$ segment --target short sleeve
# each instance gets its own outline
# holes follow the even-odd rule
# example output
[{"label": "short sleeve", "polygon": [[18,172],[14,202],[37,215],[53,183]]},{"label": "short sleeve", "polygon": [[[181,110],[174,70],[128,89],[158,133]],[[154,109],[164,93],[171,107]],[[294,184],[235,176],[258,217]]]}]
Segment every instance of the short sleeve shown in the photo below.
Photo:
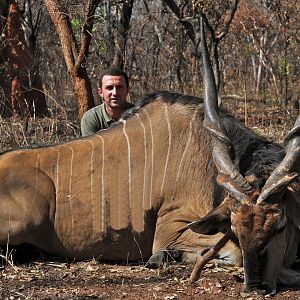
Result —
[{"label": "short sleeve", "polygon": [[95,133],[99,130],[99,126],[95,110],[93,109],[91,110],[86,112],[83,116],[81,120],[81,132],[82,136],[86,136],[91,135]]}]

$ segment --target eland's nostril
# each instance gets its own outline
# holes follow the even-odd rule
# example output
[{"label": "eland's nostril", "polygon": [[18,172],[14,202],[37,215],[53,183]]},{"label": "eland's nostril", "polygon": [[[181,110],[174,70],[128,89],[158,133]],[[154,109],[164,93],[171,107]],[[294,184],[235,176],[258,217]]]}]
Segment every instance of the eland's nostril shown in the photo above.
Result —
[{"label": "eland's nostril", "polygon": [[249,293],[256,292],[262,295],[266,295],[267,294],[267,290],[262,289],[257,287],[252,287],[246,286],[243,290],[245,293]]},{"label": "eland's nostril", "polygon": [[[254,283],[250,284],[247,284],[244,288],[244,292],[247,293],[256,292],[262,295],[265,295],[270,293],[270,290],[268,285],[264,283]],[[274,292],[273,290],[272,293]]]}]

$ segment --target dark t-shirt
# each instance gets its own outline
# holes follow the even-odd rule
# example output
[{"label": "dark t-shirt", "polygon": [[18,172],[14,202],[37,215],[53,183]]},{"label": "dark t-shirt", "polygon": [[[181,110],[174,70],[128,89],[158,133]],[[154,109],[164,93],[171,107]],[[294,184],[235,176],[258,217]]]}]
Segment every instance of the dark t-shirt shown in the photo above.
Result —
[{"label": "dark t-shirt", "polygon": [[[81,122],[81,132],[82,136],[86,136],[91,135],[101,130],[109,128],[115,122],[107,113],[104,106],[104,103],[101,104],[87,111],[83,116]],[[128,102],[125,102],[125,110],[129,109],[130,108],[134,105]]]}]

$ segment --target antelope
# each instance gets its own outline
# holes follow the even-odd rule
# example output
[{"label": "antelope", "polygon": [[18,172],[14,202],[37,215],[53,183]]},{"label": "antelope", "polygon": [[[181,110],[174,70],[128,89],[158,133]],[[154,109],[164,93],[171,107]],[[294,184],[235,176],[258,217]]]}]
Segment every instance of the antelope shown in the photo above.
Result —
[{"label": "antelope", "polygon": [[294,126],[284,139],[284,152],[271,142],[267,143],[251,142],[244,141],[244,136],[239,140],[240,146],[236,146],[236,142],[232,137],[232,127],[227,125],[227,120],[221,117],[218,107],[218,99],[212,66],[209,59],[203,23],[201,23],[201,42],[203,62],[204,92],[204,117],[203,125],[207,130],[212,138],[212,154],[214,163],[218,171],[217,182],[226,192],[223,202],[217,207],[199,220],[188,225],[193,231],[203,234],[214,234],[218,232],[226,232],[222,239],[197,262],[191,276],[191,281],[197,280],[205,263],[214,257],[230,239],[237,239],[242,255],[244,274],[245,291],[258,291],[264,294],[268,293],[276,294],[277,283],[300,287],[300,273],[291,269],[292,263],[296,260],[299,243],[300,207],[300,186],[298,178],[300,167],[299,163],[300,149],[300,115],[296,121]]},{"label": "antelope", "polygon": [[[211,138],[202,125],[203,117],[203,102],[200,98],[165,92],[158,92],[150,95],[141,100],[114,128],[102,131],[90,136],[55,145],[8,151],[0,154],[0,244],[5,252],[6,245],[30,244],[51,254],[64,257],[79,259],[95,258],[105,261],[148,261],[148,267],[158,267],[173,254],[177,259],[193,260],[198,253],[213,246],[224,235],[220,232],[213,236],[199,235],[188,228],[187,224],[197,220],[219,204],[223,192],[216,184],[216,169],[213,163],[211,153]],[[240,247],[230,240],[219,255],[219,261],[230,264],[241,263]]]}]

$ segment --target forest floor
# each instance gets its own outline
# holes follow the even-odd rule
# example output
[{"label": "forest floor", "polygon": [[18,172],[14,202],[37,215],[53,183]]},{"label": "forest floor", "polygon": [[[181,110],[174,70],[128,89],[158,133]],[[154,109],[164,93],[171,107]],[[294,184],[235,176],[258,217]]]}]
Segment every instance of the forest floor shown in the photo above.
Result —
[{"label": "forest floor", "polygon": [[166,300],[185,299],[194,299],[205,300],[209,299],[220,300],[228,299],[237,300],[243,299],[247,300],[266,299],[282,300],[291,299],[300,299],[300,289],[296,290],[280,288],[276,295],[260,295],[256,293],[243,293],[243,272],[241,268],[221,269],[208,265],[203,272],[200,280],[192,284],[189,279],[193,266],[189,265],[171,264],[170,266],[155,270],[147,269],[140,265],[120,265],[100,263],[94,260],[68,263],[56,260],[52,261],[41,259],[24,264],[10,265],[0,270],[0,299],[6,300],[25,299],[72,299],[76,300],[89,299],[145,299],[162,299]]}]

